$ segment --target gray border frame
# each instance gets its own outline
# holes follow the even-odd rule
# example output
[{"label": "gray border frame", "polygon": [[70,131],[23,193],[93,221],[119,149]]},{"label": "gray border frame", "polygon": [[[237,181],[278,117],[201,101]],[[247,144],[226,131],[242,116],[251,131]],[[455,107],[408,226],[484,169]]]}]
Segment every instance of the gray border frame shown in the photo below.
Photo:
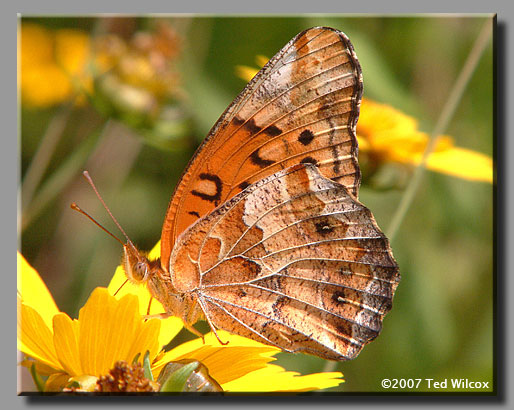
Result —
[{"label": "gray border frame", "polygon": [[[347,4],[323,0],[316,0],[314,7],[311,2],[280,3],[263,0],[246,4],[232,0],[220,0],[207,4],[199,0],[179,1],[131,1],[120,4],[102,2],[98,0],[71,3],[63,0],[48,0],[41,2],[23,0],[13,4],[4,4],[2,8],[2,50],[7,51],[6,60],[16,52],[15,37],[17,22],[17,13],[24,15],[78,15],[102,13],[146,14],[165,13],[229,14],[234,15],[262,14],[341,13],[399,14],[430,13],[462,13],[464,6],[466,13],[497,12],[498,25],[495,39],[497,60],[496,81],[497,122],[496,127],[496,157],[498,170],[495,220],[496,226],[497,276],[497,323],[498,397],[464,397],[352,396],[325,396],[258,398],[235,398],[223,399],[194,397],[186,398],[182,397],[158,398],[152,402],[161,406],[194,405],[206,404],[215,407],[229,404],[249,406],[253,404],[286,407],[302,404],[313,405],[320,403],[337,407],[344,405],[371,407],[377,405],[388,406],[424,404],[428,408],[446,406],[507,406],[513,403],[512,393],[507,390],[513,385],[512,374],[514,358],[507,347],[514,345],[513,328],[514,299],[509,296],[514,293],[514,281],[511,274],[513,266],[512,243],[513,222],[507,210],[512,208],[512,181],[514,148],[510,138],[509,101],[513,94],[513,86],[506,74],[512,71],[512,50],[513,31],[509,29],[514,15],[513,6],[506,1],[489,0],[486,4],[435,0],[417,6],[404,0],[390,0],[386,2],[362,2]],[[16,99],[16,83],[12,76],[12,66],[8,61],[2,66],[5,71],[1,77],[4,102],[2,116],[5,124],[0,175],[3,187],[17,196],[18,170],[18,139],[11,138],[18,131]],[[8,364],[1,376],[4,402],[9,408],[24,408],[31,405],[54,406],[76,404],[108,408],[146,403],[147,399],[127,398],[104,398],[80,400],[55,397],[16,397],[16,378],[12,375],[13,349],[9,349],[10,343],[14,343],[14,336],[2,338]],[[8,286],[2,286],[1,311],[7,318],[8,330],[14,320],[13,310],[14,298],[11,284],[14,261],[13,251],[10,247],[11,227],[17,220],[10,214],[12,197],[4,196],[11,199],[2,203],[2,255],[8,263],[4,273]]]}]

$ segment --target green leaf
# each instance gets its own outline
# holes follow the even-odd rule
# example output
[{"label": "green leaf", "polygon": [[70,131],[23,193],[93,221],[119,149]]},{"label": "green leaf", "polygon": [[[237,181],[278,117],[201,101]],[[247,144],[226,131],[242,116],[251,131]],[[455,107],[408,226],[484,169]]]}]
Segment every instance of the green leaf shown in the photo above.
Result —
[{"label": "green leaf", "polygon": [[144,376],[148,379],[152,381],[154,381],[153,375],[151,371],[151,365],[149,357],[149,351],[146,351],[143,360]]},{"label": "green leaf", "polygon": [[191,375],[198,367],[200,363],[198,361],[194,361],[190,363],[185,365],[174,372],[166,379],[162,382],[160,392],[180,392],[184,391],[185,386],[188,379]]},{"label": "green leaf", "polygon": [[30,372],[32,376],[32,377],[38,391],[40,392],[44,392],[44,387],[43,382],[37,373],[35,363],[31,365]]},{"label": "green leaf", "polygon": [[134,357],[132,361],[132,365],[133,364],[137,363],[141,354],[139,351]]},{"label": "green leaf", "polygon": [[56,197],[76,175],[88,158],[107,128],[107,122],[102,127],[102,128],[93,132],[81,142],[79,146],[71,153],[67,157],[51,175],[47,179],[41,186],[22,216],[22,231],[26,228]]}]

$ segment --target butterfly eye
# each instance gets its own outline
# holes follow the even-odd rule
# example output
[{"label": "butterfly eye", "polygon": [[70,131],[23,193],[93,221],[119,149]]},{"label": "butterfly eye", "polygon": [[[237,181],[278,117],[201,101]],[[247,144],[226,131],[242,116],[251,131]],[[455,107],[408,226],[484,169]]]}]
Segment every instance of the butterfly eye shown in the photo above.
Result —
[{"label": "butterfly eye", "polygon": [[133,265],[132,271],[132,275],[133,279],[139,282],[142,281],[146,280],[146,279],[148,275],[148,268],[147,264],[143,261],[139,261]]}]

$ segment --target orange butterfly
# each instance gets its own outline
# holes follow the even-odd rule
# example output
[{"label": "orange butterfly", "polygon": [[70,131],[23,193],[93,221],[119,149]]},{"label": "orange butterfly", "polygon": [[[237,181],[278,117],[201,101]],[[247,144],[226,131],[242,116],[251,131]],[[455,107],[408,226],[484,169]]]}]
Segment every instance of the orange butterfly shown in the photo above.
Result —
[{"label": "orange butterfly", "polygon": [[315,27],[298,34],[257,74],[218,120],[182,175],[168,208],[162,230],[160,260],[150,261],[129,241],[124,246],[124,267],[129,281],[146,284],[152,296],[161,302],[167,311],[161,317],[174,315],[183,319],[185,327],[198,335],[192,324],[204,318],[215,333],[218,328],[293,352],[304,352],[333,360],[353,359],[380,332],[384,315],[389,311],[400,276],[387,239],[378,227],[370,211],[357,200],[361,177],[357,159],[358,148],[355,133],[362,93],[362,71],[349,39],[342,32],[329,28]]}]

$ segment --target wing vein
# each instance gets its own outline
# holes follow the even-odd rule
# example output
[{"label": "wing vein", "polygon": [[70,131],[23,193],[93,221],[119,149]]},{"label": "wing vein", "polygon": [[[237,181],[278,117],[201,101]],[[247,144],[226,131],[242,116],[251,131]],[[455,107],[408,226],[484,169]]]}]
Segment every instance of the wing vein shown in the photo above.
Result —
[{"label": "wing vein", "polygon": [[[246,283],[245,286],[246,286],[286,298],[305,305],[318,311],[322,313],[328,314],[336,318],[347,322],[353,324],[366,328],[372,331],[376,332],[377,330],[348,318],[326,309],[323,307],[318,306],[304,300],[298,299],[298,298],[270,288],[252,283],[262,278],[257,278],[253,280]],[[364,304],[359,303],[347,298],[341,298],[353,305],[359,307],[363,310],[369,311],[374,315],[382,315],[377,311],[376,311],[369,306]],[[226,285],[230,287],[232,285]]]},{"label": "wing vein", "polygon": [[[267,215],[276,209],[302,197],[313,194],[313,192],[305,192],[286,199],[267,210],[260,216],[249,226],[246,229],[235,243],[230,248],[226,254],[230,254],[233,249],[239,242],[245,234]],[[231,210],[235,208],[241,201],[246,200],[248,193],[246,195],[242,195],[235,200],[230,208],[226,209],[220,217],[209,229],[205,234],[203,241],[199,248],[199,255],[198,260],[201,260],[200,255],[202,254],[204,246],[215,227],[222,222],[225,217],[229,214]],[[202,276],[219,265],[224,259],[220,259],[219,261],[206,271],[200,271],[200,275]],[[315,195],[323,192],[327,192],[333,189],[333,187],[316,191]],[[274,179],[270,179],[269,181],[266,181],[266,185],[274,181]],[[349,210],[341,213],[348,213],[354,210]],[[265,184],[259,185],[260,189]]]},{"label": "wing vein", "polygon": [[[260,105],[260,107],[249,115],[245,122],[240,125],[225,137],[225,141],[230,139],[244,127],[248,120],[255,117],[259,113],[266,109],[270,105],[285,95],[292,92],[306,82],[314,79],[340,67],[345,64],[340,64],[326,70],[320,71],[310,77],[303,79],[272,98],[264,104]],[[273,124],[287,115],[288,116],[302,108],[306,105],[325,97],[339,90],[352,87],[354,85],[349,85],[344,87],[340,87],[308,101],[292,110],[287,111],[287,113],[280,117],[265,125],[260,124],[259,126],[263,129],[251,136],[254,137],[262,133],[265,128]],[[319,87],[311,90],[318,90],[320,87],[325,86],[337,80],[347,77],[355,76],[353,72],[350,72],[340,76],[331,78],[330,80],[325,82]],[[221,144],[212,154],[216,156],[216,152],[221,148]],[[227,161],[238,151],[235,151],[230,157],[226,159]],[[253,96],[253,93],[249,94]]]},{"label": "wing vein", "polygon": [[[319,244],[335,242],[347,240],[346,238],[335,238],[333,239],[329,239],[317,241],[309,242],[307,243],[285,248],[275,251],[268,253],[261,258],[254,258],[260,260],[266,258],[276,255],[283,252],[300,249],[306,247],[310,247],[314,245],[319,245]],[[378,252],[379,253],[389,253],[389,249],[379,249],[381,250],[373,249],[366,249],[361,247],[357,247],[345,246],[345,249],[354,250],[361,252],[372,253]],[[363,238],[366,239],[385,239],[381,236],[379,237],[375,237]]]},{"label": "wing vein", "polygon": [[[256,311],[247,307],[240,305],[211,296],[203,295],[204,298],[214,300],[223,303],[225,303],[236,308],[245,310],[255,314],[263,317],[273,322],[275,322],[306,337],[307,338],[312,339],[312,337],[303,332],[299,330],[295,327],[275,318],[272,318],[265,314],[261,312]],[[361,347],[362,345],[359,341],[341,334],[336,334],[350,343],[357,346]],[[332,351],[337,352],[333,349],[320,341],[316,339],[316,342],[327,348]],[[281,349],[285,350],[287,349],[283,349],[281,346]],[[330,332],[334,334],[336,333]]]}]

